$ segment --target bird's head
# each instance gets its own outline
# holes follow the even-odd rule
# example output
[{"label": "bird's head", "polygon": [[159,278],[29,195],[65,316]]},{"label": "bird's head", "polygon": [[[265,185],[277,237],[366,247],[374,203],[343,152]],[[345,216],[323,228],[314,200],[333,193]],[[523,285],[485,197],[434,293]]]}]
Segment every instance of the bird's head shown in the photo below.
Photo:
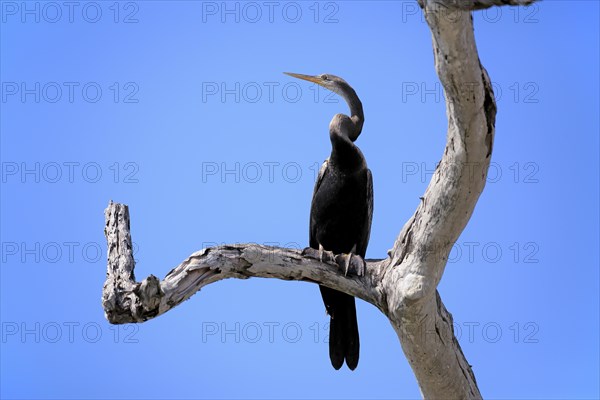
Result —
[{"label": "bird's head", "polygon": [[351,95],[356,96],[355,92],[347,82],[342,78],[332,74],[308,75],[293,73],[285,72],[285,74],[293,77],[315,83],[341,96],[348,102]]},{"label": "bird's head", "polygon": [[341,114],[336,115],[330,124],[330,127],[339,125],[339,121],[341,117],[349,118],[352,124],[352,128],[345,131],[345,135],[353,142],[358,138],[362,130],[364,119],[362,104],[353,88],[343,79],[335,75],[329,74],[313,75],[308,75],[284,72],[289,76],[315,83],[343,97],[350,109],[351,113],[351,117],[345,116]]}]

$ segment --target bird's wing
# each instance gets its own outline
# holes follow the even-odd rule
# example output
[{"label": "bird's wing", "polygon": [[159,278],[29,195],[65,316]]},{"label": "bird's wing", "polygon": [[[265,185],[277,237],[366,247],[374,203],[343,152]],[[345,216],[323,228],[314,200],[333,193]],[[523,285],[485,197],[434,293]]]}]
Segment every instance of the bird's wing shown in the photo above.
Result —
[{"label": "bird's wing", "polygon": [[316,237],[315,227],[313,223],[312,212],[313,212],[312,207],[314,204],[314,200],[317,193],[328,170],[328,165],[329,159],[326,159],[323,163],[319,171],[318,175],[313,192],[312,200],[311,205],[311,213],[309,227],[309,243],[311,248],[319,249],[319,244]]},{"label": "bird's wing", "polygon": [[364,258],[366,254],[366,252],[370,237],[371,226],[373,214],[373,207],[374,203],[373,198],[373,186],[371,170],[367,169],[367,185],[366,189],[367,193],[367,208],[365,217],[365,221],[363,231],[360,239],[357,245],[357,251],[356,253]]},{"label": "bird's wing", "polygon": [[326,159],[323,163],[319,171],[317,179],[315,185],[313,193],[313,199],[316,194],[323,180],[323,178],[328,167],[329,159]]}]

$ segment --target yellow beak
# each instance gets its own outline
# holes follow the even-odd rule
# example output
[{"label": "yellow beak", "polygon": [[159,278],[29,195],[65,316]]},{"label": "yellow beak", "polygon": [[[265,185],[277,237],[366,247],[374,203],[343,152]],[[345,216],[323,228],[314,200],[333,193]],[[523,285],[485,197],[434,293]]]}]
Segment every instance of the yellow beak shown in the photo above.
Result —
[{"label": "yellow beak", "polygon": [[318,76],[314,76],[301,74],[286,72],[284,72],[284,74],[303,80],[304,80],[318,84],[324,87],[322,79]]}]

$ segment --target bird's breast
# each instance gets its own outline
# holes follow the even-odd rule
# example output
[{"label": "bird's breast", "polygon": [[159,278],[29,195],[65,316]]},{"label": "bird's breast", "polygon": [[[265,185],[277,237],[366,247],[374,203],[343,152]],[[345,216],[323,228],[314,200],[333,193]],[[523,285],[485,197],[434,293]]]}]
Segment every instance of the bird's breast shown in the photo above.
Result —
[{"label": "bird's breast", "polygon": [[328,171],[314,197],[311,209],[311,222],[315,229],[317,240],[328,250],[338,253],[346,253],[351,251],[361,237],[365,224],[367,212],[367,170],[352,174],[344,174],[337,171]]}]

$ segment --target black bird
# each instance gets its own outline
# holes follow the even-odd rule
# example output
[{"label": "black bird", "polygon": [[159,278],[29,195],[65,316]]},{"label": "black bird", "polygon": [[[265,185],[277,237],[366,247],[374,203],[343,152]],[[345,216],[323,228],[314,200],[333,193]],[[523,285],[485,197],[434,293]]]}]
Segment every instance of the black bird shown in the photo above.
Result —
[{"label": "black bird", "polygon": [[[329,132],[332,148],[330,156],[322,165],[315,185],[310,212],[310,246],[322,260],[324,252],[330,252],[336,255],[335,259],[347,272],[349,267],[357,263],[364,268],[364,259],[370,235],[373,207],[373,195],[372,176],[362,152],[354,143],[362,131],[364,120],[362,104],[353,88],[343,79],[334,75],[326,74],[312,76],[290,73],[285,73],[293,77],[316,83],[343,97],[349,105],[351,116],[336,113],[329,125]],[[337,371],[343,364],[345,359],[348,367],[352,370],[356,368],[359,358],[359,336],[354,297],[321,285],[320,289],[327,312],[330,316],[329,355],[333,366]]]}]

